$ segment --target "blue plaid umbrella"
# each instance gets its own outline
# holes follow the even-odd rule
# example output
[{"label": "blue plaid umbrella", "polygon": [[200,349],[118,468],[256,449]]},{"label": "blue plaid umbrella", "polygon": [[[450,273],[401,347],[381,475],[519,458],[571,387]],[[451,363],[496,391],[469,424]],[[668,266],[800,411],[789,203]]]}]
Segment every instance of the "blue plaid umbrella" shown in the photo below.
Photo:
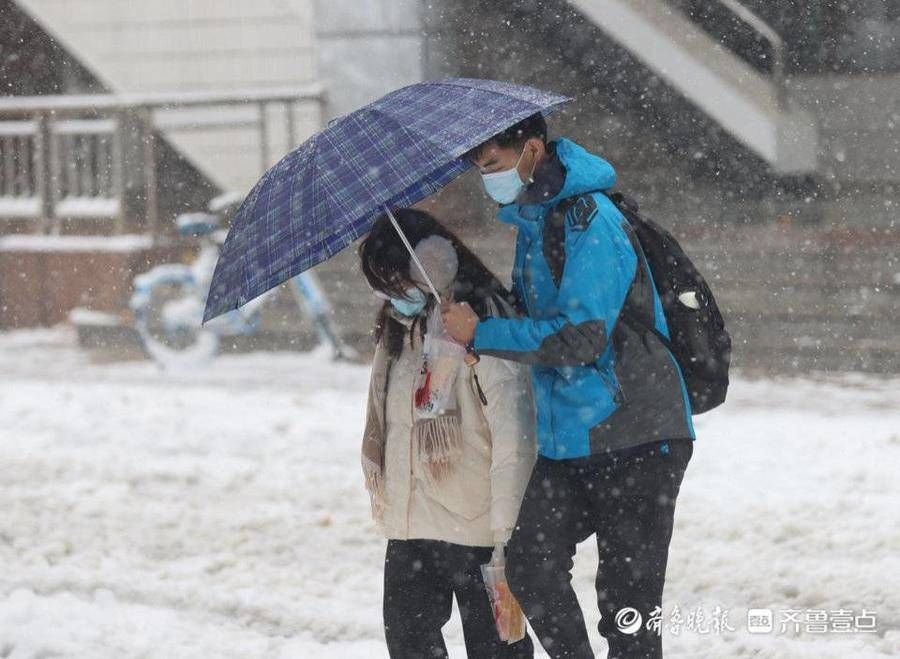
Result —
[{"label": "blue plaid umbrella", "polygon": [[529,87],[499,81],[472,79],[449,79],[423,82],[399,89],[356,111],[338,119],[285,156],[258,181],[236,213],[214,273],[204,315],[204,322],[243,304],[334,255],[369,231],[375,218],[389,209],[412,205],[445,186],[471,166],[460,155],[535,112],[548,114],[570,99]]}]

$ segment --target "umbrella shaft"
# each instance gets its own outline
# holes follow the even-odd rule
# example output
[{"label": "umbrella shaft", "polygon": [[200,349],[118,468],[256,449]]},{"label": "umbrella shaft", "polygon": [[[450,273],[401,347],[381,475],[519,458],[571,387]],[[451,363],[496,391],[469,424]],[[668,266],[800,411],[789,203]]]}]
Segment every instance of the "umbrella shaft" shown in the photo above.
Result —
[{"label": "umbrella shaft", "polygon": [[395,217],[389,208],[385,205],[384,209],[392,224],[404,245],[410,254],[412,260],[415,264],[438,303],[441,303],[441,298],[432,281],[408,240]]}]

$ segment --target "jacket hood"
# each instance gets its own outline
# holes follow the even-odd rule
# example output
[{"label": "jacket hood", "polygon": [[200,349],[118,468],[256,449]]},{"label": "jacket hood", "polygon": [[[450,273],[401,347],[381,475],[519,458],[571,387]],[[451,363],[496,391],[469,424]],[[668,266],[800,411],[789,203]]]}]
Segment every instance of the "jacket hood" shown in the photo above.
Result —
[{"label": "jacket hood", "polygon": [[560,138],[555,143],[557,156],[566,170],[565,180],[558,193],[539,204],[523,205],[512,203],[502,207],[498,214],[498,219],[505,222],[517,224],[542,217],[544,209],[555,205],[564,199],[580,195],[591,191],[611,189],[616,183],[616,175],[614,168],[608,161],[589,152],[577,143],[565,138]]}]

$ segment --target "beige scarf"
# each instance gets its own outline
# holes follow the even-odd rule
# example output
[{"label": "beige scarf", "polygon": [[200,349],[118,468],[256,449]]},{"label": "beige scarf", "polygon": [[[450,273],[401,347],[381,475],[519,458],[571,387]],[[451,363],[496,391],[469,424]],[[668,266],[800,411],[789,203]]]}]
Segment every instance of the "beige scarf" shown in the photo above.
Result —
[{"label": "beige scarf", "polygon": [[366,420],[361,455],[366,488],[369,492],[373,517],[377,520],[381,520],[384,512],[384,457],[386,437],[385,432],[385,418],[388,378],[392,361],[389,357],[387,350],[380,342],[376,347],[373,363],[368,398]]},{"label": "beige scarf", "polygon": [[[416,404],[412,436],[412,441],[416,442],[418,456],[425,469],[426,476],[435,484],[449,474],[462,449],[461,421],[455,398],[451,396],[437,402],[437,408],[433,403],[427,406]],[[386,436],[385,420],[388,383],[392,362],[386,349],[380,343],[376,348],[372,369],[361,457],[366,487],[370,495],[373,518],[381,521],[384,510],[384,463]],[[421,374],[416,381],[416,399],[422,399],[427,393],[429,360],[426,354]]]}]

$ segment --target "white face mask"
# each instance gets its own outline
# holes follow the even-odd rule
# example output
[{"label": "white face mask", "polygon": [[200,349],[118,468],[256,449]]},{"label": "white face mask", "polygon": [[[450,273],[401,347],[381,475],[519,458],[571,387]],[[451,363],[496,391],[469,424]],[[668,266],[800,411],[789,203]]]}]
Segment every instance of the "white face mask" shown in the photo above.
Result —
[{"label": "white face mask", "polygon": [[500,204],[508,204],[513,202],[525,186],[518,172],[518,167],[525,152],[525,146],[514,167],[510,169],[487,174],[482,174],[483,183],[487,194]]},{"label": "white face mask", "polygon": [[420,314],[427,304],[428,297],[422,290],[417,287],[411,287],[405,291],[404,297],[396,298],[379,291],[373,291],[375,297],[382,300],[389,301],[394,309],[403,316],[411,318]]},{"label": "white face mask", "polygon": [[428,299],[426,294],[420,288],[414,287],[406,290],[406,296],[402,298],[390,298],[390,302],[396,311],[407,317],[413,317],[419,315],[425,307]]}]

